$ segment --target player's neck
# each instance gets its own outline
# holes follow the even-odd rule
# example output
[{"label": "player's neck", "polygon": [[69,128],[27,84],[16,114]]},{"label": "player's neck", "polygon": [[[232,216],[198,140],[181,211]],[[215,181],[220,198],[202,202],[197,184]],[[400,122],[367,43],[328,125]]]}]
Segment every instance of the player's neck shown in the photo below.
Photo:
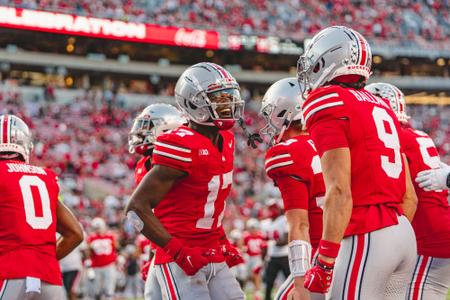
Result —
[{"label": "player's neck", "polygon": [[210,139],[214,146],[217,146],[219,142],[219,137],[220,137],[218,128],[214,126],[209,126],[201,125],[193,122],[189,122],[189,127],[194,130],[203,135],[209,139]]},{"label": "player's neck", "polygon": [[308,134],[306,131],[294,128],[288,128],[283,135],[283,137],[282,141],[285,141],[300,135],[306,135]]}]

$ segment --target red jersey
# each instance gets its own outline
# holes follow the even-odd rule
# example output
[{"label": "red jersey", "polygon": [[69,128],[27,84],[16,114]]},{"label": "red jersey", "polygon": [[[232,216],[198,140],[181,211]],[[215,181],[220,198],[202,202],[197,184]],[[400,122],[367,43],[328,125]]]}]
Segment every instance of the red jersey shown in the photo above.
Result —
[{"label": "red jersey", "polygon": [[[418,247],[418,253],[421,255],[444,258],[450,258],[450,208],[448,202],[448,190],[442,191],[426,191],[418,186],[413,179],[414,186],[418,199],[418,206],[412,224],[415,231]],[[402,148],[408,160],[410,170],[411,178],[416,178],[417,174],[422,171],[434,168],[439,168],[440,159],[436,148],[432,140],[426,133],[404,126],[401,130],[401,140]]]},{"label": "red jersey", "polygon": [[261,256],[262,254],[262,250],[267,247],[266,239],[264,235],[262,233],[258,232],[257,233],[251,234],[247,234],[244,238],[244,244],[246,248],[246,253],[250,256]]},{"label": "red jersey", "polygon": [[284,204],[285,210],[296,209],[304,209],[308,211],[310,240],[313,248],[317,248],[319,242],[322,234],[322,210],[320,207],[324,199],[325,189],[320,162],[320,158],[313,142],[308,135],[300,135],[296,137],[275,145],[268,150],[266,154],[265,165],[266,173],[274,182],[279,187]]},{"label": "red jersey", "polygon": [[91,250],[91,255],[92,267],[101,267],[106,266],[116,261],[117,255],[115,247],[116,244],[114,235],[111,233],[100,234],[96,233],[92,233],[87,237],[87,242]]},{"label": "red jersey", "polygon": [[60,268],[56,256],[56,213],[59,190],[56,176],[50,169],[33,166],[20,161],[10,160],[0,162],[0,193],[0,279],[11,279],[24,278],[28,276],[38,278],[48,283],[58,285],[62,284]]},{"label": "red jersey", "polygon": [[143,156],[137,163],[135,170],[135,182],[137,186],[142,180],[147,173],[151,168],[151,156]]},{"label": "red jersey", "polygon": [[[219,239],[222,235],[222,220],[224,215],[225,201],[231,189],[234,154],[234,135],[229,131],[220,131],[220,138],[221,151],[205,136],[185,126],[181,126],[158,137],[154,147],[152,165],[162,165],[181,170],[187,173],[187,176],[177,181],[163,199],[154,209],[154,213],[170,234],[178,238],[189,247],[196,247],[214,248],[219,246]],[[160,264],[173,260],[160,249],[156,249],[155,263]]]},{"label": "red jersey", "polygon": [[344,236],[366,233],[399,223],[397,215],[403,213],[400,206],[405,190],[405,167],[402,160],[399,136],[400,124],[387,102],[364,90],[357,90],[334,85],[319,88],[310,93],[303,105],[303,113],[307,129],[318,150],[320,155],[329,150],[339,148],[349,148],[351,159],[351,184],[353,207],[350,221]]}]

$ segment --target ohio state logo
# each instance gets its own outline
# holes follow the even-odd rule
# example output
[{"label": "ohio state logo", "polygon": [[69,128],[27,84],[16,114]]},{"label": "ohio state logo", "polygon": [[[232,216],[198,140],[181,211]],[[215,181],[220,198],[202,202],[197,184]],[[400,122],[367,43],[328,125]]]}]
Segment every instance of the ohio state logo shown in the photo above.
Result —
[{"label": "ohio state logo", "polygon": [[178,29],[175,35],[175,44],[179,46],[198,47],[202,48],[206,46],[207,40],[207,36],[205,31],[201,30],[187,30],[183,28],[179,28],[181,29]]}]

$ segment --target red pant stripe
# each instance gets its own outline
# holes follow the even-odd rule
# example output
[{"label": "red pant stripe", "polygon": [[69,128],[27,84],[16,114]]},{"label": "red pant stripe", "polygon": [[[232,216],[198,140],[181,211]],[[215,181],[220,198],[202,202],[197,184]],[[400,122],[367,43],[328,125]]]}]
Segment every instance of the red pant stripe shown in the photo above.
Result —
[{"label": "red pant stripe", "polygon": [[291,275],[289,275],[279,288],[274,300],[286,300],[289,293],[294,287],[294,277]]},{"label": "red pant stripe", "polygon": [[421,261],[419,266],[418,269],[414,275],[414,280],[413,284],[414,286],[412,295],[412,299],[415,300],[420,300],[422,297],[422,292],[429,269],[430,256],[420,256]]},{"label": "red pant stripe", "polygon": [[350,278],[348,286],[348,294],[347,299],[350,300],[357,299],[357,287],[360,275],[360,271],[363,260],[363,258],[365,254],[365,247],[366,245],[365,240],[365,236],[366,235],[362,234],[356,237],[357,241],[357,243],[354,261],[352,266]]},{"label": "red pant stripe", "polygon": [[170,275],[166,264],[164,264],[162,265],[164,277],[167,283],[170,295],[169,294],[170,298],[171,299],[175,300],[178,299],[175,290],[174,284]]},{"label": "red pant stripe", "polygon": [[289,293],[294,289],[294,281],[292,281],[286,289],[284,293],[281,295],[280,300],[287,300],[288,298]]},{"label": "red pant stripe", "polygon": [[7,286],[7,282],[9,281],[2,279],[0,279],[0,300],[3,299],[3,296]]}]

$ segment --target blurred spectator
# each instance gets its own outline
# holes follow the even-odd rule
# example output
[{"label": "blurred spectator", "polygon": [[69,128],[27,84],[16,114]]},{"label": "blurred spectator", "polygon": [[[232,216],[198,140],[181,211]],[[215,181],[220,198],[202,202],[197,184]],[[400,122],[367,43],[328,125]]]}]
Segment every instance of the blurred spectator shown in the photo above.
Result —
[{"label": "blurred spectator", "polygon": [[122,0],[90,1],[86,0],[76,1],[56,0],[52,1],[24,0],[1,0],[1,5],[62,12],[79,15],[118,19],[126,21],[154,23],[162,25],[216,30],[223,33],[234,34],[268,35],[298,40],[313,36],[319,29],[332,25],[350,25],[371,40],[393,41],[405,45],[414,43],[423,47],[429,46],[429,41],[442,42],[433,44],[434,49],[439,46],[444,47],[450,35],[450,5],[448,1],[404,0],[389,1],[385,0],[370,0],[366,1],[356,0],[309,0],[303,1],[281,0],[277,1],[263,0],[197,1],[175,0],[166,1],[158,0]]}]

